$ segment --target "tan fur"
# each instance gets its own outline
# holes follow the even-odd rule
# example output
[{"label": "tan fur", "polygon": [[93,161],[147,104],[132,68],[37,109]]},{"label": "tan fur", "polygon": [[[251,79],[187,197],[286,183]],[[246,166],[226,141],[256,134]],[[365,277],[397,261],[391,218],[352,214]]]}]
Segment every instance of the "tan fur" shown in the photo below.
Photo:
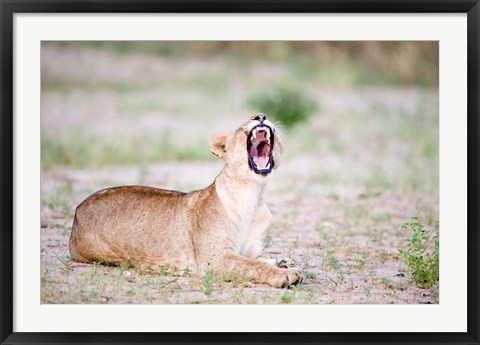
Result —
[{"label": "tan fur", "polygon": [[[266,283],[276,287],[285,287],[300,282],[302,278],[300,271],[294,268],[281,268],[273,266],[260,259],[262,244],[272,217],[263,199],[264,186],[272,174],[263,175],[254,173],[249,167],[246,146],[248,133],[258,121],[253,118],[239,128],[233,135],[221,134],[212,139],[210,146],[213,153],[226,161],[226,165],[211,185],[203,189],[187,193],[137,186],[116,187],[96,192],[77,207],[70,239],[70,252],[73,259],[80,262],[103,262],[117,265],[144,266],[152,268],[168,265],[182,269],[187,267],[198,274],[210,270],[219,273],[229,273],[240,278],[246,277],[258,283]],[[274,168],[278,167],[282,150],[279,136],[275,132],[273,152]]]}]

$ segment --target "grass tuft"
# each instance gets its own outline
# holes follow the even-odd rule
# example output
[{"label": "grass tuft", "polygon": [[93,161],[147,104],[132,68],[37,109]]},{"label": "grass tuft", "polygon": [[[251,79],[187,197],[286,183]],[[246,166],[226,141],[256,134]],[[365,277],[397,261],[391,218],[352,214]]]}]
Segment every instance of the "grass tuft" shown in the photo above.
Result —
[{"label": "grass tuft", "polygon": [[294,87],[289,85],[279,85],[270,89],[263,93],[256,94],[250,98],[249,103],[252,107],[265,114],[270,115],[288,129],[295,125],[306,121],[317,111],[319,107],[316,101],[307,95],[307,91],[303,89]]},{"label": "grass tuft", "polygon": [[[407,247],[398,250],[399,254],[407,268],[407,270],[411,275],[412,280],[417,284],[423,288],[430,288],[435,284],[439,282],[439,231],[431,231],[424,227],[419,218],[414,218],[413,221],[403,223],[402,228],[411,230],[411,234],[410,238],[406,239]],[[428,247],[433,239],[433,248]]]},{"label": "grass tuft", "polygon": [[289,304],[293,302],[294,301],[297,290],[297,287],[294,287],[290,290],[292,291],[286,291],[281,294],[280,299],[280,303],[285,304]]},{"label": "grass tuft", "polygon": [[210,297],[212,295],[213,291],[213,286],[216,279],[216,277],[213,271],[207,271],[203,277],[202,276],[201,285],[203,286],[204,294],[208,297]]}]

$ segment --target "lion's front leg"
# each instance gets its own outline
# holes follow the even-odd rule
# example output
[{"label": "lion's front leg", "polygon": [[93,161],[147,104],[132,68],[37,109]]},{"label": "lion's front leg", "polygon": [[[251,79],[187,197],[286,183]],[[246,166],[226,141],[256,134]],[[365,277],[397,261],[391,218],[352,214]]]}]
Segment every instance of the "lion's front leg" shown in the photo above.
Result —
[{"label": "lion's front leg", "polygon": [[292,285],[297,285],[302,281],[303,277],[300,271],[294,268],[282,269],[271,265],[261,260],[253,259],[235,255],[228,255],[222,259],[222,264],[214,269],[220,273],[228,272],[239,278],[243,279],[245,277],[257,283],[265,283],[277,288],[286,288]]},{"label": "lion's front leg", "polygon": [[263,203],[257,206],[257,211],[255,216],[252,222],[249,230],[249,234],[243,246],[240,254],[246,257],[251,258],[259,258],[262,254],[264,247],[264,243],[267,233],[268,227],[270,226],[272,217],[270,212],[267,206]]},{"label": "lion's front leg", "polygon": [[268,208],[265,204],[262,204],[258,209],[255,217],[251,225],[250,234],[242,248],[241,255],[250,258],[258,259],[273,266],[281,268],[296,268],[295,264],[291,259],[280,256],[276,258],[265,258],[261,256],[264,249],[264,244],[268,228],[271,223],[271,214]]}]

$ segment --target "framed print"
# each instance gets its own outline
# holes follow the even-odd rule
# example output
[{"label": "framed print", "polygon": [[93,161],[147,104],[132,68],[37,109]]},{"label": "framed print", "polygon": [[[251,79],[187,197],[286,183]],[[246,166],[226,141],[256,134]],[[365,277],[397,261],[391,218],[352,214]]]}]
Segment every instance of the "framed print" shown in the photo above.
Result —
[{"label": "framed print", "polygon": [[478,2],[308,2],[147,2],[3,2],[2,7],[2,188],[1,343],[189,343],[204,342],[372,343],[478,343],[478,140]]}]

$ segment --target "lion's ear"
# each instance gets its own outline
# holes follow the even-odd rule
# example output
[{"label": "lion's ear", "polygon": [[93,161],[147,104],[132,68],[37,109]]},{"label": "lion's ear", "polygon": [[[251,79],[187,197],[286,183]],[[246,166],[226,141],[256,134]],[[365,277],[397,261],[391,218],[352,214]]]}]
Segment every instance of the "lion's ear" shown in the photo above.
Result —
[{"label": "lion's ear", "polygon": [[212,153],[223,159],[225,159],[226,149],[226,144],[230,136],[228,133],[217,134],[214,138],[213,137],[210,143],[210,149]]}]

